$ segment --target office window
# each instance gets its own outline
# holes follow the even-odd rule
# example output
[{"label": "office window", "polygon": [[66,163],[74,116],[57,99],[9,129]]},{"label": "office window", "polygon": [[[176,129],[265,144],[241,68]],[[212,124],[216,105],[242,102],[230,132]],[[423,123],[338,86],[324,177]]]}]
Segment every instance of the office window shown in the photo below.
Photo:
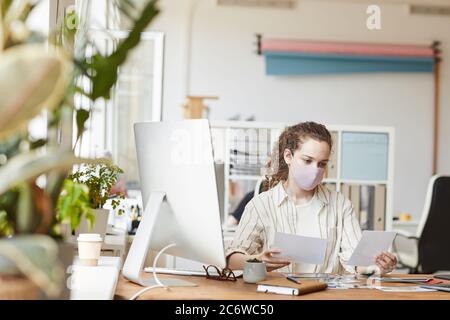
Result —
[{"label": "office window", "polygon": [[[89,101],[77,96],[77,106],[92,110],[87,129],[76,149],[81,156],[96,157],[111,154],[114,162],[118,164],[125,172],[124,176],[128,185],[133,189],[138,187],[138,175],[133,126],[137,121],[161,121],[164,39],[164,35],[159,32],[143,32],[138,47],[133,50],[124,65],[120,68],[117,84],[111,95],[111,99],[107,101],[99,101],[93,106],[89,105]],[[128,32],[121,28],[124,23],[111,1],[96,1],[94,5],[89,8],[90,27],[88,36],[96,45],[86,49],[86,55],[91,55],[97,50],[104,55],[113,51],[121,40],[127,37]]]},{"label": "office window", "polygon": [[134,135],[134,123],[144,121],[161,121],[162,89],[163,37],[162,33],[157,33],[147,32],[142,35],[142,40],[140,44],[131,54],[125,65],[120,69],[118,83],[114,93],[113,99],[111,108],[106,111],[111,113],[108,118],[107,129],[108,142],[114,159],[121,168],[124,169],[127,182],[131,187],[136,186],[139,180]]}]

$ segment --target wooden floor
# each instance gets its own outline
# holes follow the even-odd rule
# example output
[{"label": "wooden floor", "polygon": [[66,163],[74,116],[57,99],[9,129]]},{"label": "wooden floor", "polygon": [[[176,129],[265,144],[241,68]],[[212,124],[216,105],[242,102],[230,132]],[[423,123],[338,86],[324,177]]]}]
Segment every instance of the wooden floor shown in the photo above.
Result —
[{"label": "wooden floor", "polygon": [[[330,289],[301,296],[288,296],[284,295],[260,293],[256,292],[256,284],[246,284],[241,278],[237,282],[210,280],[203,277],[171,276],[160,276],[161,281],[166,278],[180,278],[194,283],[198,285],[197,287],[175,287],[167,289],[161,288],[152,289],[141,296],[139,299],[158,300],[248,300],[263,300],[267,299],[276,300],[280,299],[287,300],[294,300],[298,299],[305,300],[404,300],[450,300],[450,293],[436,291],[436,292],[401,293],[397,292],[385,292],[375,289]],[[128,281],[121,276],[116,291],[116,299],[128,299],[144,287],[139,286]],[[383,286],[403,286],[412,284],[389,284],[383,283]],[[408,275],[394,275],[397,277]]]}]

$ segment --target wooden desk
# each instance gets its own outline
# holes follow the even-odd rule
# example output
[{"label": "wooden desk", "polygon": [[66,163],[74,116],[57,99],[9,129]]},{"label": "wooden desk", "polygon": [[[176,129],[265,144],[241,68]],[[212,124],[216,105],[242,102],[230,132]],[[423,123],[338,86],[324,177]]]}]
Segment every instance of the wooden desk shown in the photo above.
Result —
[{"label": "wooden desk", "polygon": [[[199,277],[173,276],[161,275],[160,278],[163,283],[164,278],[178,277],[197,284],[197,287],[174,287],[167,290],[162,288],[154,289],[143,294],[139,299],[156,300],[265,300],[295,300],[299,299],[308,300],[450,300],[450,293],[444,292],[421,292],[413,293],[385,292],[375,289],[330,289],[301,296],[290,296],[273,294],[257,293],[255,284],[246,284],[241,278],[236,282],[211,280]],[[116,299],[127,299],[143,288],[121,277],[117,286],[116,295]],[[383,283],[383,286],[407,286],[413,284],[403,284]],[[396,277],[403,277],[409,275],[392,275]]]}]

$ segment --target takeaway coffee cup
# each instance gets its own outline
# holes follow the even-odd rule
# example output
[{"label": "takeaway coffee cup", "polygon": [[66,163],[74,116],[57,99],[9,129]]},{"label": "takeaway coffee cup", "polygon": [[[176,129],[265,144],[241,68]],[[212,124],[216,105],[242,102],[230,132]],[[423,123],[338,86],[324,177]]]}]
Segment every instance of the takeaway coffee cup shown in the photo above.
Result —
[{"label": "takeaway coffee cup", "polygon": [[81,265],[88,266],[97,266],[101,251],[102,244],[103,242],[102,238],[100,234],[90,233],[84,233],[79,235],[77,239],[78,243],[78,253]]}]

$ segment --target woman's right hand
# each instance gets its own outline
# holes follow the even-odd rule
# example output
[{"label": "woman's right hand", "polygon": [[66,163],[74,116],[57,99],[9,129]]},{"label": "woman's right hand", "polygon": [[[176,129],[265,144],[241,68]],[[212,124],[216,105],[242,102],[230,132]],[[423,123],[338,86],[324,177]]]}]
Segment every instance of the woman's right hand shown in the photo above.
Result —
[{"label": "woman's right hand", "polygon": [[272,256],[275,254],[281,253],[281,251],[277,249],[269,249],[256,256],[256,258],[266,263],[267,271],[271,271],[287,266],[291,263],[290,261],[282,258],[276,258]]}]

